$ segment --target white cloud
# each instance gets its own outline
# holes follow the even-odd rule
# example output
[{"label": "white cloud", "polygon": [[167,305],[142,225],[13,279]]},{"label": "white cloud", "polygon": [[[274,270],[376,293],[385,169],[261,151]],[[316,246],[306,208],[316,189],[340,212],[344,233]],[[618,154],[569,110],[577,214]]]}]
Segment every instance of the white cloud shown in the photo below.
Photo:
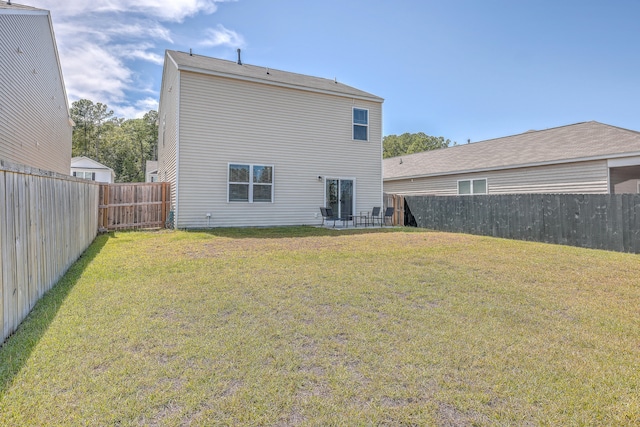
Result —
[{"label": "white cloud", "polygon": [[182,0],[178,1],[162,0],[94,0],[90,1],[82,0],[33,0],[34,6],[50,10],[54,13],[54,17],[71,17],[86,16],[90,14],[121,13],[135,13],[153,17],[162,21],[181,22],[186,18],[200,13],[211,14],[217,10],[217,4],[226,0]]},{"label": "white cloud", "polygon": [[[181,0],[177,1],[159,0],[32,0],[32,6],[51,11],[69,102],[84,98],[106,104],[125,118],[141,116],[151,108],[157,109],[157,101],[147,96],[158,96],[157,91],[153,89],[154,79],[135,69],[140,62],[151,64],[155,67],[164,63],[163,51],[173,43],[172,33],[165,24],[183,22],[186,18],[201,14],[210,14],[215,12],[219,3],[236,0]],[[208,32],[208,47],[228,44],[239,47],[244,46],[244,41],[240,35],[221,26]],[[138,99],[143,94],[148,98]],[[149,66],[139,67],[148,70]]]},{"label": "white cloud", "polygon": [[242,36],[235,32],[226,28],[219,23],[215,29],[211,28],[206,30],[206,39],[199,44],[202,46],[211,47],[222,46],[237,47],[241,48],[245,47],[245,42]]},{"label": "white cloud", "polygon": [[157,99],[153,98],[146,98],[138,101],[133,105],[116,105],[112,107],[114,111],[115,116],[119,117],[134,118],[142,118],[145,114],[151,110],[158,110],[158,103]]},{"label": "white cloud", "polygon": [[63,47],[60,51],[61,62],[68,95],[71,101],[84,98],[103,103],[124,101],[126,88],[132,79],[132,72],[120,59],[98,44],[86,43],[81,46]]},{"label": "white cloud", "polygon": [[163,65],[164,61],[164,57],[154,52],[148,51],[154,47],[149,44],[140,44],[138,45],[121,45],[115,46],[121,57],[131,59],[137,59],[153,63],[159,65]]}]

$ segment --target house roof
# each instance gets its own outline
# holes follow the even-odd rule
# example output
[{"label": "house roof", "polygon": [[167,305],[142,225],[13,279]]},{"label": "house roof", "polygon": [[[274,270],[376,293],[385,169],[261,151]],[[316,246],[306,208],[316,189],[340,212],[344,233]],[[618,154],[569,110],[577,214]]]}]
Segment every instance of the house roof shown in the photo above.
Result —
[{"label": "house roof", "polygon": [[530,131],[520,134],[436,150],[384,159],[384,179],[389,180],[464,173],[535,166],[550,164],[634,156],[640,156],[640,132],[621,128],[594,121],[590,121],[538,131]]},{"label": "house roof", "polygon": [[358,98],[378,102],[383,102],[383,98],[333,80],[278,70],[261,66],[256,66],[243,63],[240,66],[237,62],[176,51],[167,50],[167,54],[180,70],[189,71],[263,83],[337,95]]},{"label": "house roof", "polygon": [[114,174],[114,170],[105,165],[101,163],[89,158],[85,156],[79,156],[71,158],[71,168],[91,170],[106,170],[110,171]]}]

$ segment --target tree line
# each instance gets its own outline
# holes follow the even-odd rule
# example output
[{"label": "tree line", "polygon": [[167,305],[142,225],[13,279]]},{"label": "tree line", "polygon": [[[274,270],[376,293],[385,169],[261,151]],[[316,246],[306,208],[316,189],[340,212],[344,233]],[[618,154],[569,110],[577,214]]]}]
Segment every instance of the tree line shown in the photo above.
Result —
[{"label": "tree line", "polygon": [[398,156],[449,147],[449,146],[458,144],[442,137],[438,137],[427,135],[421,131],[417,133],[406,133],[399,135],[388,135],[383,138],[383,158],[397,157]]},{"label": "tree line", "polygon": [[115,117],[114,112],[104,104],[86,99],[82,99],[72,103],[70,110],[71,117],[75,124],[72,137],[72,156],[85,156],[97,161],[113,169],[116,175],[116,182],[145,182],[146,160],[157,160],[158,112],[152,109],[141,118],[135,119],[127,119]]}]

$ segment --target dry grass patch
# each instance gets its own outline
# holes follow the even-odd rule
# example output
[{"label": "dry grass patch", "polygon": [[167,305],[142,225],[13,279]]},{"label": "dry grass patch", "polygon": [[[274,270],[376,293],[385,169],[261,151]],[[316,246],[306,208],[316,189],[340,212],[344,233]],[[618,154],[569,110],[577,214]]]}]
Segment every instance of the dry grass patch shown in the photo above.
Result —
[{"label": "dry grass patch", "polygon": [[99,237],[84,264],[82,260],[0,351],[0,425],[17,425],[489,425],[637,425],[640,421],[639,374],[640,354],[640,259],[634,255],[418,230],[397,230],[336,232],[304,228],[196,232],[124,233]]}]

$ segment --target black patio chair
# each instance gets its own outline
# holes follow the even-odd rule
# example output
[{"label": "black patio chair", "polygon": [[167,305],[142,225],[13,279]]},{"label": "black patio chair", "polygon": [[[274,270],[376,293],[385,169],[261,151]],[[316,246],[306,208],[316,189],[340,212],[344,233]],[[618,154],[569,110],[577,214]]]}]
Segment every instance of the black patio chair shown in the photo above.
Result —
[{"label": "black patio chair", "polygon": [[371,214],[369,219],[370,219],[372,226],[375,226],[376,220],[377,220],[381,227],[382,225],[383,218],[381,215],[381,207],[373,207]]},{"label": "black patio chair", "polygon": [[384,214],[383,223],[385,225],[387,224],[387,220],[389,220],[389,225],[393,225],[393,219],[394,211],[394,207],[387,207]]},{"label": "black patio chair", "polygon": [[330,208],[320,207],[321,212],[322,216],[322,226],[324,226],[325,220],[329,221],[333,221],[333,226],[335,229],[335,222],[340,219],[340,218],[334,215],[333,212],[332,208]]}]

